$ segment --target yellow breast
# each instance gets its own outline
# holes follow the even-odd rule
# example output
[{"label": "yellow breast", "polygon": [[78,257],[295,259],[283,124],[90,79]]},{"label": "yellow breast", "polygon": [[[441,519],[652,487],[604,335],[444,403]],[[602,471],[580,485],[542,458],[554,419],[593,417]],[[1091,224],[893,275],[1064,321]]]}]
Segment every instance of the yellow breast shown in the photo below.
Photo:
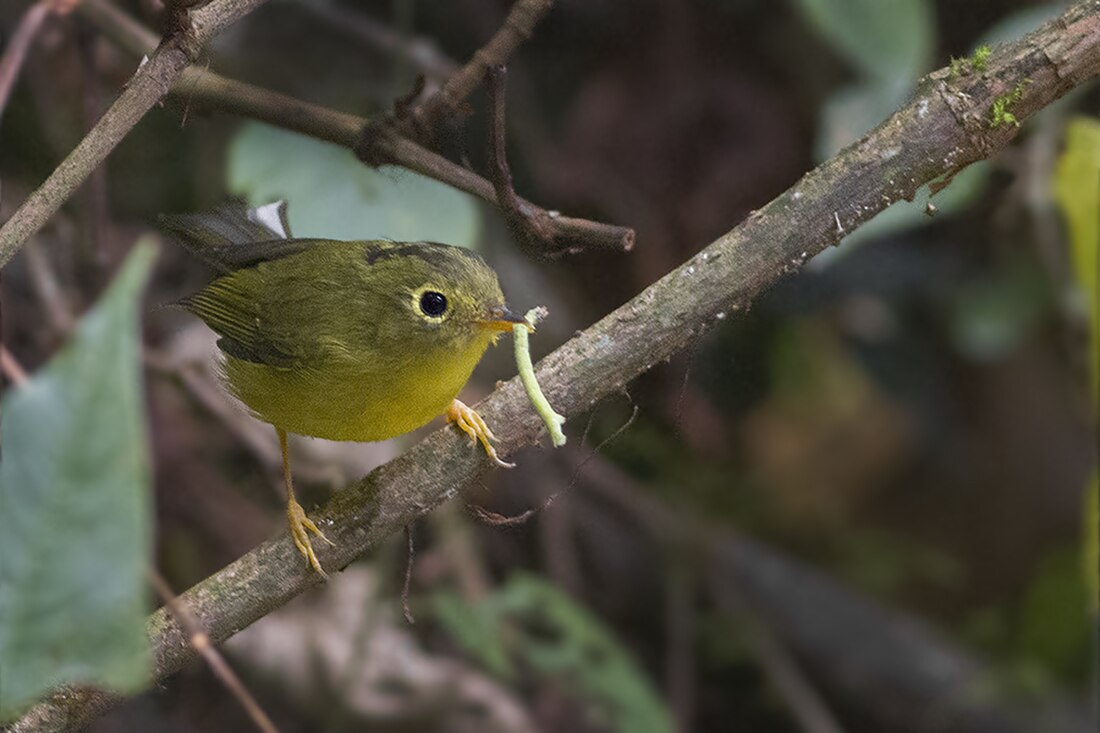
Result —
[{"label": "yellow breast", "polygon": [[444,412],[467,381],[488,345],[488,340],[479,341],[462,350],[430,354],[401,369],[377,369],[368,364],[306,370],[277,368],[227,356],[224,367],[225,378],[232,392],[262,419],[288,432],[331,440],[368,442],[387,439],[419,428]]}]

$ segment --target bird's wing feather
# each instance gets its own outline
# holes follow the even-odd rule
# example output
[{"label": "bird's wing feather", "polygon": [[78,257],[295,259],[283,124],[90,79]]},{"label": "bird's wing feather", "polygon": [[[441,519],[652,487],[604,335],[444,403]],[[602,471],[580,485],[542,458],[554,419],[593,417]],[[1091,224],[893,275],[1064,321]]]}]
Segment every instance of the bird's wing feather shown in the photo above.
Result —
[{"label": "bird's wing feather", "polygon": [[199,317],[221,336],[217,344],[225,353],[246,361],[277,367],[293,367],[302,363],[301,344],[279,334],[280,330],[263,327],[261,302],[256,299],[254,289],[241,281],[239,272],[219,278],[197,293],[180,301],[181,305]]},{"label": "bird's wing feather", "polygon": [[328,240],[292,239],[286,216],[286,203],[281,201],[251,210],[242,201],[231,201],[209,212],[195,214],[161,215],[159,221],[163,229],[172,235],[194,256],[223,273],[227,273],[291,255],[322,244]]}]

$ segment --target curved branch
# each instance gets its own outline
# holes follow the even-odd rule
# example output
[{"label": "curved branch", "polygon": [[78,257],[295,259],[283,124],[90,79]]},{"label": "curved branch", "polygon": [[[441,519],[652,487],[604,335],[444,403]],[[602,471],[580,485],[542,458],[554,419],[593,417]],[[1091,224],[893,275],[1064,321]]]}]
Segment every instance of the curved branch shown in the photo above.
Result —
[{"label": "curved branch", "polygon": [[215,0],[208,5],[190,12],[180,19],[180,31],[168,38],[141,64],[124,90],[94,127],[52,173],[40,187],[36,189],[0,229],[0,267],[7,263],[23,243],[39,230],[152,107],[167,94],[175,81],[195,59],[202,48],[211,38],[231,23],[263,4],[267,0]]},{"label": "curved branch", "polygon": [[[398,133],[391,118],[373,120],[333,110],[225,77],[198,67],[186,68],[171,91],[193,106],[209,108],[253,118],[342,146],[354,151],[361,160],[371,166],[396,165],[442,182],[497,206],[498,200],[493,184],[488,180]],[[629,228],[555,214],[519,197],[518,203],[535,218],[544,222],[553,235],[550,254],[581,249],[631,250],[636,234]],[[106,0],[85,0],[78,9],[118,45],[135,54],[147,53],[155,44],[156,36]],[[449,100],[464,98],[473,88],[463,83],[450,93]],[[474,60],[453,76],[465,79]],[[502,48],[492,55],[503,58]],[[512,31],[507,37],[518,38],[518,33]],[[406,114],[415,114],[416,107]],[[520,1],[512,10],[523,5]]]},{"label": "curved branch", "polygon": [[[952,80],[946,68],[925,78],[910,102],[856,143],[803,177],[790,189],[630,301],[546,357],[537,368],[539,381],[555,408],[567,416],[579,414],[644,371],[686,347],[728,312],[743,311],[768,285],[797,270],[810,258],[865,222],[897,200],[912,198],[919,189],[1003,148],[1018,133],[1016,125],[990,126],[992,103],[1030,80],[1012,113],[1021,121],[1100,72],[1100,1],[1075,3],[1064,15],[1034,33],[995,52],[985,72]],[[337,545],[320,552],[324,566],[339,569],[448,499],[488,467],[484,458],[453,430],[440,429],[400,456],[337,494],[316,516]],[[283,532],[180,596],[215,641],[222,641],[322,580],[307,568]],[[479,405],[479,411],[501,437],[498,449],[506,456],[539,440],[543,423],[530,407],[518,378],[513,378]],[[65,689],[33,708],[12,731],[73,730],[112,704],[114,699],[98,691]],[[147,621],[158,679],[168,677],[196,657],[183,630],[162,608]]]}]

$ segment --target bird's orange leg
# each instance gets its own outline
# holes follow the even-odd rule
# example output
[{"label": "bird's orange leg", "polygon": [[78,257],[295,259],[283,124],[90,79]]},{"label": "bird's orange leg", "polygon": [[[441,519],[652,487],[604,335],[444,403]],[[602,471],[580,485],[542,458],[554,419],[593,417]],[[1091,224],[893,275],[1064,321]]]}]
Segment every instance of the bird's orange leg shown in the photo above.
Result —
[{"label": "bird's orange leg", "polygon": [[491,441],[495,440],[495,436],[485,422],[476,411],[456,398],[452,402],[446,413],[448,421],[455,424],[470,437],[472,443],[480,442],[490,459],[499,466],[511,469],[515,464],[506,462],[500,459]]},{"label": "bird's orange leg", "polygon": [[286,432],[280,428],[276,428],[280,444],[287,499],[287,516],[292,538],[297,548],[308,561],[315,571],[327,579],[327,575],[321,566],[313,550],[309,536],[309,531],[315,534],[330,545],[335,545],[319,529],[313,521],[308,518],[302,506],[296,501],[293,486],[289,458],[287,436]]}]

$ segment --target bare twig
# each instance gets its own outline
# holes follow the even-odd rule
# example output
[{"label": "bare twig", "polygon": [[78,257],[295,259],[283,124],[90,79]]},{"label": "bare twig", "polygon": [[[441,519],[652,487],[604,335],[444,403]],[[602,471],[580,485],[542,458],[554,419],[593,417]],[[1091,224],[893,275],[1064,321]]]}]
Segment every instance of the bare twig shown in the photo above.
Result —
[{"label": "bare twig", "polygon": [[150,581],[168,611],[188,634],[190,644],[206,662],[214,674],[223,685],[238,701],[255,724],[257,728],[265,733],[278,733],[275,726],[212,643],[209,637],[196,619],[174,593],[164,578],[154,569],[150,569],[149,574]]},{"label": "bare twig", "polygon": [[[505,66],[489,66],[485,75],[490,105],[488,157],[492,180],[497,202],[516,241],[532,250],[552,254],[575,253],[581,248],[570,244],[571,236],[564,236],[559,226],[560,216],[531,205],[516,194],[507,158],[506,145],[506,121]],[[605,226],[592,235],[608,238],[604,246],[629,250],[633,244],[633,230],[621,227]]]},{"label": "bare twig", "polygon": [[62,15],[69,12],[79,0],[39,0],[25,11],[8,42],[2,58],[0,58],[0,116],[2,116],[30,47],[46,19],[52,14]]},{"label": "bare twig", "polygon": [[72,308],[60,284],[47,254],[42,248],[40,243],[32,242],[26,249],[26,260],[32,288],[46,312],[47,318],[54,331],[60,335],[67,335],[72,331],[75,321]]},{"label": "bare twig", "polygon": [[26,372],[21,365],[11,353],[5,345],[0,344],[0,372],[9,381],[17,387],[26,384],[29,378]]},{"label": "bare twig", "polygon": [[50,5],[45,2],[37,2],[29,7],[24,13],[9,41],[0,63],[0,115],[5,108],[33,40],[51,11]]},{"label": "bare twig", "polygon": [[[498,200],[493,184],[487,179],[396,133],[390,119],[370,120],[316,105],[245,83],[229,79],[200,68],[186,68],[171,92],[194,105],[249,117],[349,148],[365,163],[372,166],[396,165],[437,180],[496,205]],[[541,212],[540,216],[553,219],[560,249],[609,248],[626,251],[633,246],[635,235],[632,229],[566,216],[553,216],[534,204],[521,198],[518,203],[524,210]],[[156,36],[105,0],[85,0],[79,9],[117,44],[135,54],[146,53],[154,46]]]},{"label": "bare twig", "polygon": [[407,556],[401,596],[402,612],[407,623],[411,625],[415,625],[415,620],[410,607],[410,595],[415,556],[415,548],[412,523],[405,526],[405,532],[407,544]]},{"label": "bare twig", "polygon": [[38,189],[34,191],[15,213],[0,229],[0,266],[4,265],[31,235],[37,232],[152,107],[164,96],[209,39],[225,27],[267,0],[214,0],[210,4],[189,13],[187,27],[166,40],[141,64],[123,92],[93,128]]},{"label": "bare twig", "polygon": [[431,139],[446,116],[454,113],[462,102],[480,85],[489,67],[504,64],[521,44],[530,38],[536,25],[552,7],[554,0],[516,0],[502,26],[486,45],[479,49],[467,64],[453,74],[439,91],[401,117],[396,122],[398,133],[422,142]]},{"label": "bare twig", "polygon": [[[1031,83],[1013,111],[1020,122],[1100,72],[1100,2],[1083,0],[1037,31],[995,50],[984,73],[950,81],[947,68],[925,78],[908,103],[852,147],[814,169],[783,194],[612,313],[543,359],[537,371],[539,382],[557,410],[568,416],[580,414],[633,378],[695,342],[701,332],[737,306],[740,313],[765,289],[799,268],[809,258],[838,241],[832,212],[838,212],[847,230],[853,230],[897,200],[914,196],[920,187],[1004,148],[1019,132],[1015,124],[991,129],[986,121],[993,102],[1029,78]],[[453,430],[442,429],[339,493],[317,513],[337,546],[320,551],[325,568],[339,569],[453,496],[485,468],[484,460]],[[205,622],[212,640],[221,641],[322,581],[304,565],[284,531],[181,596]],[[537,441],[545,426],[532,411],[517,377],[511,379],[477,406],[500,438],[497,447],[505,457]],[[115,702],[99,692],[65,689],[31,709],[12,731],[75,728]],[[162,611],[148,619],[157,678],[167,677],[195,657],[180,626]]]},{"label": "bare twig", "polygon": [[789,653],[766,626],[749,611],[731,588],[726,577],[712,579],[711,590],[720,607],[735,618],[736,622],[744,629],[744,636],[756,659],[774,689],[784,701],[804,733],[843,733],[843,729],[818,691]]},{"label": "bare twig", "polygon": [[689,561],[674,550],[669,566],[664,573],[665,688],[679,731],[690,731],[695,729],[694,722],[696,705],[695,694],[697,683],[697,663],[695,652],[697,629],[695,558]]},{"label": "bare twig", "polygon": [[458,64],[445,54],[429,39],[418,37],[408,37],[373,19],[363,11],[337,4],[329,0],[304,3],[302,7],[328,23],[333,29],[353,36],[364,41],[385,54],[402,59],[423,73],[432,84],[435,89],[458,70]]}]

